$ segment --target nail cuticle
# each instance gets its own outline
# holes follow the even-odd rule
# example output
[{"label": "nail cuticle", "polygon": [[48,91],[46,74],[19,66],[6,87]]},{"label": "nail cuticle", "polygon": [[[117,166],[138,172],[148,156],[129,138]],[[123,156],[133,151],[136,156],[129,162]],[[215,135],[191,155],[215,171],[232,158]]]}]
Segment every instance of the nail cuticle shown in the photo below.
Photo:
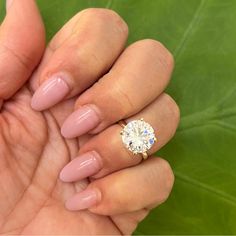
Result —
[{"label": "nail cuticle", "polygon": [[101,201],[102,197],[101,191],[99,189],[95,188],[91,189],[93,190],[95,194],[95,198],[96,200],[94,204],[90,207],[88,209],[94,208],[98,206]]},{"label": "nail cuticle", "polygon": [[60,71],[58,72],[50,72],[45,74],[43,81],[40,81],[40,84],[44,83],[44,81],[49,80],[53,78],[60,78],[67,86],[70,92],[72,90],[73,86],[72,87],[73,83],[73,79],[70,73],[65,71]]},{"label": "nail cuticle", "polygon": [[83,106],[88,106],[90,109],[94,111],[98,118],[101,123],[101,113],[99,109],[96,105],[92,104],[87,104]]},{"label": "nail cuticle", "polygon": [[102,169],[103,165],[102,159],[100,155],[99,156],[98,152],[94,151],[91,151],[91,154],[96,162],[98,163],[99,169],[100,171]]}]

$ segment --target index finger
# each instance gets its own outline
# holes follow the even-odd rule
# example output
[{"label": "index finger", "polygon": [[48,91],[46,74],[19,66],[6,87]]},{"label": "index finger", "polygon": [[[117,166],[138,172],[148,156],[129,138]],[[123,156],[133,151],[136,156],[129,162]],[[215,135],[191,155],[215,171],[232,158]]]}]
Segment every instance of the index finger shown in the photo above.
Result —
[{"label": "index finger", "polygon": [[123,50],[128,34],[128,29],[125,23],[118,14],[113,11],[105,9],[84,9],[70,20],[55,36],[50,43],[41,67],[37,75],[38,84],[40,85],[37,89],[32,99],[32,108],[39,111],[50,108],[65,99],[67,99],[79,94],[89,87],[108,71],[114,62]]}]

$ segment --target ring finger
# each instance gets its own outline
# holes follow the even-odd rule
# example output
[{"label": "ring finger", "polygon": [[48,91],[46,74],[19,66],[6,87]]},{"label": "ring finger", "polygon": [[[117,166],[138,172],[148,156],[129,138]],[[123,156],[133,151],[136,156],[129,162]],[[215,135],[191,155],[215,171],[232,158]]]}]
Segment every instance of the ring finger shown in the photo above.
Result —
[{"label": "ring finger", "polygon": [[[93,137],[82,146],[78,156],[65,166],[61,172],[60,177],[63,181],[67,182],[76,181],[88,177],[99,178],[116,171],[124,168],[138,164],[142,159],[141,155],[135,155],[127,149],[123,144],[119,134],[122,128],[116,123],[94,137]],[[142,118],[147,122],[151,124],[155,131],[157,141],[148,152],[149,155],[153,154],[163,146],[171,139],[175,132],[179,121],[179,111],[178,107],[172,98],[166,94],[162,94],[161,96],[143,110],[142,111],[126,120],[126,122]]]}]

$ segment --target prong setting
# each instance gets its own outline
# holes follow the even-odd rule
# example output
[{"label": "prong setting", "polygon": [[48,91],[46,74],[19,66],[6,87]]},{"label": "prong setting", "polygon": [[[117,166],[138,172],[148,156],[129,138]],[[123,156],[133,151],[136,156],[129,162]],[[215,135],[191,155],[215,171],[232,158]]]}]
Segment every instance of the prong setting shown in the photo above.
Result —
[{"label": "prong setting", "polygon": [[142,155],[144,159],[148,156],[147,152],[154,144],[157,141],[154,130],[151,125],[146,122],[145,122],[143,118],[139,119],[141,120],[134,120],[125,125],[123,129],[120,133],[122,137],[122,140],[126,148],[131,151],[134,155],[140,154]]}]

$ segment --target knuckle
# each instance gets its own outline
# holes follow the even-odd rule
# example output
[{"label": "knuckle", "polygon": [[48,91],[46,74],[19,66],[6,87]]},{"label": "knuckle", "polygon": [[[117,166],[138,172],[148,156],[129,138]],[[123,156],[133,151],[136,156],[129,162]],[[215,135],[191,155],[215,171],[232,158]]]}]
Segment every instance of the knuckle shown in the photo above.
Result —
[{"label": "knuckle", "polygon": [[29,50],[28,54],[18,53],[14,48],[10,48],[9,46],[2,44],[0,48],[0,54],[6,58],[12,58],[10,59],[14,60],[19,64],[24,67],[27,71],[31,71],[32,67],[32,61],[31,54],[32,54],[30,50]]},{"label": "knuckle", "polygon": [[86,9],[81,12],[82,14],[86,14],[89,17],[94,17],[98,19],[102,20],[105,22],[111,22],[115,24],[115,25],[122,33],[127,34],[128,34],[128,27],[127,23],[123,20],[119,14],[114,11],[109,9],[99,8],[89,8],[87,9]]},{"label": "knuckle", "polygon": [[169,70],[170,69],[172,70],[174,67],[174,58],[173,56],[167,48],[160,42],[153,39],[145,39],[138,42],[144,45],[143,46],[152,52],[153,54],[157,55],[159,62],[163,67]]},{"label": "knuckle", "polygon": [[169,116],[173,119],[174,123],[178,124],[180,120],[180,111],[179,107],[175,101],[171,96],[167,94],[163,94],[163,95],[165,99],[166,107],[168,110]]},{"label": "knuckle", "polygon": [[152,182],[151,186],[155,186],[152,189],[152,193],[150,196],[150,200],[147,209],[151,209],[161,204],[167,200],[169,196],[173,186],[174,182],[174,175],[169,163],[165,160],[161,158],[153,158],[152,161],[152,167],[149,171],[149,178]]},{"label": "knuckle", "polygon": [[162,178],[163,190],[161,194],[161,196],[159,196],[160,200],[160,202],[165,202],[168,198],[173,186],[175,177],[174,178],[174,174],[170,165],[167,160],[161,159],[160,159],[162,170],[163,171]]},{"label": "knuckle", "polygon": [[[116,83],[115,90],[113,90],[113,95],[114,101],[117,101],[117,106],[118,108],[119,106],[120,113],[122,117],[126,117],[126,116],[130,115],[131,111],[135,111],[137,106],[137,104],[135,104],[135,101],[131,99],[129,94],[124,87],[120,86],[120,84],[118,83]],[[117,100],[117,96],[119,99]]]}]

